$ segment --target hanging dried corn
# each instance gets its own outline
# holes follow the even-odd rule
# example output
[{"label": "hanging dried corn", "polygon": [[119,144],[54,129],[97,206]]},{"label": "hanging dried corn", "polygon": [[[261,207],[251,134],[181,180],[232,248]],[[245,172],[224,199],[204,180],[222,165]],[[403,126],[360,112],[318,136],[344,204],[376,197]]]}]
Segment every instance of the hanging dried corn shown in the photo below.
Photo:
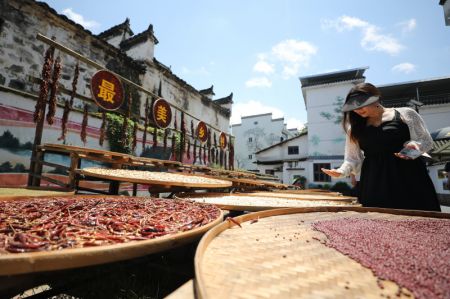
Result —
[{"label": "hanging dried corn", "polygon": [[88,116],[88,105],[86,104],[85,103],[84,107],[82,125],[80,134],[81,140],[86,146],[87,140],[87,134]]},{"label": "hanging dried corn", "polygon": [[65,102],[62,120],[62,125],[61,136],[57,139],[66,141],[65,140],[67,133],[67,125],[69,117],[69,114],[73,106],[74,97],[75,97],[77,89],[77,85],[79,74],[79,64],[78,61],[75,67],[74,76],[74,77],[72,81],[72,89],[70,99],[69,101],[66,100]]},{"label": "hanging dried corn", "polygon": [[102,113],[102,122],[100,130],[99,145],[102,146],[103,146],[104,141],[106,133],[106,128],[107,120],[106,113],[104,110]]},{"label": "hanging dried corn", "polygon": [[149,116],[149,102],[148,98],[146,98],[145,107],[144,125],[143,137],[142,148],[142,152],[146,151],[145,150],[147,136],[147,132]]},{"label": "hanging dried corn", "polygon": [[60,56],[58,56],[55,61],[53,68],[53,73],[51,85],[50,90],[50,95],[48,107],[49,107],[46,118],[49,125],[53,125],[54,121],[54,117],[56,112],[57,104],[58,82],[60,76],[61,70],[61,60]]},{"label": "hanging dried corn", "polygon": [[34,117],[33,115],[34,122],[38,122],[42,119],[46,104],[48,95],[51,74],[53,62],[54,48],[50,46],[45,53],[44,62],[41,75],[40,91],[38,99],[35,106]]}]

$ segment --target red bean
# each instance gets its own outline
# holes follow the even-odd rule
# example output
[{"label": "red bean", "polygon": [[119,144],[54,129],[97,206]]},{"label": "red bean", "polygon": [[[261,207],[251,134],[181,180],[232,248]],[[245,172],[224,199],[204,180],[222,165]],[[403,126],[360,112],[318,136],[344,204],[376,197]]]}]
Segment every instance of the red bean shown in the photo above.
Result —
[{"label": "red bean", "polygon": [[[406,294],[401,291],[402,286],[411,291],[416,298],[450,298],[450,220],[440,219],[390,220],[346,218],[345,219],[320,221],[313,223],[313,228],[324,233],[328,238],[326,245],[333,248],[350,257],[373,271],[375,275],[381,279],[394,281],[400,288],[396,295]],[[383,288],[382,282],[378,279],[379,288]]]}]

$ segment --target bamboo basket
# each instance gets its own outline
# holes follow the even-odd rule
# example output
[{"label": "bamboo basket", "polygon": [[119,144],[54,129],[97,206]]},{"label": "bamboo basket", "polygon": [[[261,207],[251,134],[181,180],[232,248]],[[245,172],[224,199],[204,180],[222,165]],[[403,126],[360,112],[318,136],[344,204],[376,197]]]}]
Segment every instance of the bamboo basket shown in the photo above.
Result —
[{"label": "bamboo basket", "polygon": [[[134,241],[118,244],[93,247],[64,249],[56,251],[46,251],[26,253],[8,253],[4,254],[0,253],[0,276],[5,275],[12,275],[48,271],[68,269],[101,264],[130,259],[143,256],[177,247],[194,241],[200,238],[203,234],[223,220],[223,212],[221,211],[219,217],[215,220],[203,226],[187,231],[163,236],[152,239],[139,241]],[[102,195],[93,195],[91,196],[83,195],[76,198],[95,197],[105,197]],[[15,200],[8,198],[1,198],[0,200]],[[121,197],[119,196],[107,196],[110,197]],[[47,197],[42,197],[43,201]]]},{"label": "bamboo basket", "polygon": [[246,211],[250,211],[254,212],[279,208],[294,208],[324,206],[361,206],[358,203],[350,201],[331,200],[326,197],[313,199],[308,199],[296,198],[295,200],[283,197],[265,196],[260,196],[249,193],[187,193],[180,196],[201,203],[207,203],[216,205],[223,210]]},{"label": "bamboo basket", "polygon": [[371,271],[345,255],[322,244],[319,240],[323,240],[326,236],[320,232],[313,230],[310,225],[313,221],[352,217],[357,217],[369,219],[410,219],[416,217],[450,218],[450,214],[431,212],[355,207],[320,207],[322,208],[280,209],[247,214],[234,218],[243,228],[230,221],[226,221],[215,227],[203,236],[195,254],[195,283],[197,298],[360,298],[412,298],[412,294],[404,288],[398,297],[397,294],[399,287],[392,281],[382,281],[384,289],[380,289],[377,278]]}]

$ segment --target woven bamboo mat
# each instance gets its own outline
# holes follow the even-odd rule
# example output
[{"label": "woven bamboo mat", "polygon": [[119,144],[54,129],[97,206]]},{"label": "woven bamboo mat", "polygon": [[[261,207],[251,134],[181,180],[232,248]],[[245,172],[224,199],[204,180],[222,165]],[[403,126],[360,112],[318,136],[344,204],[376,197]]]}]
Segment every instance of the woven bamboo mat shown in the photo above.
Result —
[{"label": "woven bamboo mat", "polygon": [[89,167],[76,171],[81,174],[98,178],[128,182],[133,183],[147,184],[151,185],[170,186],[194,187],[205,188],[222,188],[229,187],[233,184],[227,181],[211,178],[183,173],[156,172],[136,170],[116,169],[112,169],[92,167]]},{"label": "woven bamboo mat", "polygon": [[197,202],[213,204],[221,208],[221,209],[239,211],[260,211],[277,208],[298,208],[328,206],[360,206],[359,204],[351,202],[343,201],[319,199],[315,200],[311,199],[305,200],[301,200],[298,198],[295,200],[287,198],[269,196],[271,197],[249,195],[248,193],[239,193],[235,194],[221,193],[205,193],[207,194],[197,193],[198,194],[185,195],[184,197]]},{"label": "woven bamboo mat", "polygon": [[[400,297],[396,296],[399,287],[394,282],[382,281],[384,290],[378,286],[377,279],[371,271],[350,258],[322,244],[320,240],[326,240],[326,235],[312,229],[311,223],[315,221],[336,219],[346,217],[359,217],[369,219],[384,219],[388,220],[411,219],[413,215],[430,215],[450,218],[450,214],[403,211],[382,209],[352,208],[313,208],[309,209],[282,209],[248,214],[233,219],[241,223],[242,228],[229,221],[216,226],[203,237],[197,249],[195,260],[196,290],[199,298],[373,298],[413,298],[408,290],[403,289]],[[385,212],[402,213],[406,215],[396,215]],[[383,213],[366,211],[379,211]]]},{"label": "woven bamboo mat", "polygon": [[[0,251],[0,276],[5,275],[11,275],[67,269],[95,265],[136,258],[150,254],[160,252],[186,244],[197,240],[206,232],[223,221],[223,213],[221,210],[218,218],[204,225],[187,231],[170,234],[152,239],[107,245],[93,247],[75,248],[64,249],[55,251],[45,251],[22,253],[5,253]],[[101,198],[105,195],[75,195],[77,199],[88,198]],[[16,200],[4,197],[0,199],[1,201]],[[107,196],[111,198],[114,197],[121,198],[120,196]],[[42,201],[48,198],[42,197]]]},{"label": "woven bamboo mat", "polygon": [[247,196],[268,197],[285,198],[289,199],[302,200],[331,200],[351,202],[358,200],[354,197],[344,196],[338,194],[316,193],[289,193],[285,192],[281,193],[277,192],[251,192],[246,194]]}]

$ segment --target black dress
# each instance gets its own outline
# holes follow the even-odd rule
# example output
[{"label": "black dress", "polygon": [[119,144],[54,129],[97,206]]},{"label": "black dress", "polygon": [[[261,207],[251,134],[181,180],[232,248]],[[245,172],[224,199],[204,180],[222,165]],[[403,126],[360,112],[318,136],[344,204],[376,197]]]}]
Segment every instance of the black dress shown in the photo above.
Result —
[{"label": "black dress", "polygon": [[406,160],[397,157],[393,154],[398,152],[403,148],[403,144],[410,139],[410,135],[408,125],[401,120],[400,114],[396,109],[394,119],[383,123],[379,127],[367,126],[359,142],[359,146],[364,152],[365,158],[362,165],[360,181],[360,194],[359,198],[362,205],[368,207],[376,207],[400,209],[410,209],[419,210],[440,211],[440,207],[433,184],[429,176],[424,162],[419,158],[412,160]]}]

